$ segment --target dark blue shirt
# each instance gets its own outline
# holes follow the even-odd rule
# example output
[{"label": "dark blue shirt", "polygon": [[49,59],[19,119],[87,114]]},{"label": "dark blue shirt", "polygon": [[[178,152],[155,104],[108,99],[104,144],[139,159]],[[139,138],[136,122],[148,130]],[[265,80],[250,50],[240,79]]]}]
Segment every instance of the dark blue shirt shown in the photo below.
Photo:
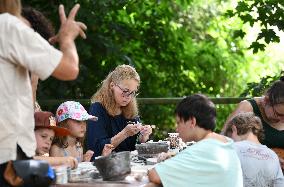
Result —
[{"label": "dark blue shirt", "polygon": [[[106,109],[98,102],[95,103],[92,103],[90,107],[89,114],[96,116],[98,119],[97,121],[93,121],[89,120],[87,124],[86,141],[87,139],[87,150],[91,150],[94,151],[94,155],[91,160],[93,161],[95,157],[101,155],[105,144],[111,144],[111,138],[117,134],[121,131],[127,126],[128,121],[136,122],[140,119],[126,119],[123,115],[111,116],[107,113]],[[129,137],[119,144],[114,151],[116,152],[125,151],[131,151],[135,150],[135,146],[137,139],[138,133],[136,135]]]}]

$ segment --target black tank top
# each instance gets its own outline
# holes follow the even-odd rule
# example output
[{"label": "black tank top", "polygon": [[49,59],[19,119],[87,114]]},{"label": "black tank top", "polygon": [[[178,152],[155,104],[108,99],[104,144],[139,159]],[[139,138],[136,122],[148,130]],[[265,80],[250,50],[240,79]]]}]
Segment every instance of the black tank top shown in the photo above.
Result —
[{"label": "black tank top", "polygon": [[278,147],[280,148],[284,148],[284,130],[280,131],[272,127],[266,122],[264,120],[262,116],[259,108],[255,100],[253,99],[249,99],[248,102],[250,102],[251,106],[253,107],[253,111],[255,115],[259,117],[261,119],[264,130],[264,135],[265,135],[264,139],[261,143],[265,145],[270,148]]}]

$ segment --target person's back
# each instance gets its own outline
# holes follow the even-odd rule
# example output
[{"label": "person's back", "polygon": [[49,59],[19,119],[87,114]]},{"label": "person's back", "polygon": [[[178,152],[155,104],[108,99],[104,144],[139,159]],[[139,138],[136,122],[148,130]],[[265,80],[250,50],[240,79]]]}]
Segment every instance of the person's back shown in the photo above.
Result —
[{"label": "person's back", "polygon": [[252,113],[242,113],[237,115],[231,120],[228,123],[227,129],[225,131],[225,135],[232,137],[236,141],[234,145],[236,151],[240,159],[243,173],[244,186],[247,187],[255,186],[262,187],[272,186],[277,187],[284,186],[284,180],[282,171],[280,166],[279,159],[275,152],[268,148],[267,146],[260,144],[259,140],[263,139],[263,130],[261,120]]},{"label": "person's back", "polygon": [[243,172],[244,182],[244,186],[248,187],[252,186],[263,187],[272,186],[276,187],[284,186],[283,174],[279,164],[279,160],[277,155],[272,150],[268,148],[264,145],[253,143],[254,142],[243,140],[245,141],[240,141],[235,143],[235,148],[240,159]]}]

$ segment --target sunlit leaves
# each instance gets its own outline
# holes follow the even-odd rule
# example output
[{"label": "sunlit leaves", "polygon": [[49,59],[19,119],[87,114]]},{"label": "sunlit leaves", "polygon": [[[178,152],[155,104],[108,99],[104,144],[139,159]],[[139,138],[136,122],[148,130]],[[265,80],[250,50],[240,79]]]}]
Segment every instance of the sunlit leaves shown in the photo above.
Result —
[{"label": "sunlit leaves", "polygon": [[252,43],[249,48],[250,49],[252,49],[254,53],[257,53],[259,49],[260,50],[264,50],[265,48],[265,44],[264,44],[257,42],[252,42]]},{"label": "sunlit leaves", "polygon": [[[38,95],[39,99],[55,99],[62,98],[69,99],[90,98],[96,91],[101,82],[109,72],[119,64],[129,64],[134,65],[141,77],[140,97],[180,97],[194,93],[201,92],[210,96],[236,95],[239,91],[242,80],[239,73],[246,66],[243,54],[243,48],[240,44],[240,39],[233,38],[233,36],[243,37],[244,33],[240,29],[240,23],[230,23],[221,15],[227,6],[219,4],[217,0],[179,0],[175,1],[163,0],[145,0],[141,1],[135,0],[76,0],[81,6],[77,19],[86,23],[88,27],[87,34],[87,40],[76,40],[80,61],[80,74],[78,80],[71,82],[63,82],[52,79],[45,81],[40,85]],[[162,133],[174,128],[172,111],[175,106],[141,106],[140,114],[144,122],[155,124]],[[59,26],[57,8],[59,3],[63,3],[68,10],[74,5],[74,1],[59,1],[22,0],[39,9],[47,11],[50,19]],[[219,119],[219,127],[226,116],[222,115]],[[246,11],[245,5],[241,5],[238,9]],[[232,27],[240,31],[233,32]],[[247,17],[249,21],[255,17]]]},{"label": "sunlit leaves", "polygon": [[247,0],[245,1],[239,1],[235,9],[236,10],[230,10],[225,14],[230,17],[234,16],[238,16],[244,23],[249,23],[251,27],[256,23],[260,24],[261,28],[262,28],[258,35],[257,39],[251,44],[249,48],[253,50],[254,53],[265,50],[265,44],[260,43],[259,40],[263,39],[266,44],[268,44],[271,42],[281,42],[279,37],[273,30],[273,26],[277,27],[279,31],[284,31],[284,11],[283,0]]}]

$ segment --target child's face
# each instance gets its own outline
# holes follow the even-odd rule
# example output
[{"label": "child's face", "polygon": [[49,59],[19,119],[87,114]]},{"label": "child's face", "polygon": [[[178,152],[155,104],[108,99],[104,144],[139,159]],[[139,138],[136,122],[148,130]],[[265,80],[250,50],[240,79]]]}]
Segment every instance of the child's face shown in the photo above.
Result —
[{"label": "child's face", "polygon": [[69,129],[72,136],[80,138],[83,138],[85,134],[86,130],[86,121],[79,121],[71,119],[68,119],[68,129]]},{"label": "child's face", "polygon": [[35,135],[37,144],[36,153],[38,155],[43,155],[47,153],[49,153],[50,148],[55,135],[55,134],[54,130],[45,128],[42,128],[35,130]]}]

